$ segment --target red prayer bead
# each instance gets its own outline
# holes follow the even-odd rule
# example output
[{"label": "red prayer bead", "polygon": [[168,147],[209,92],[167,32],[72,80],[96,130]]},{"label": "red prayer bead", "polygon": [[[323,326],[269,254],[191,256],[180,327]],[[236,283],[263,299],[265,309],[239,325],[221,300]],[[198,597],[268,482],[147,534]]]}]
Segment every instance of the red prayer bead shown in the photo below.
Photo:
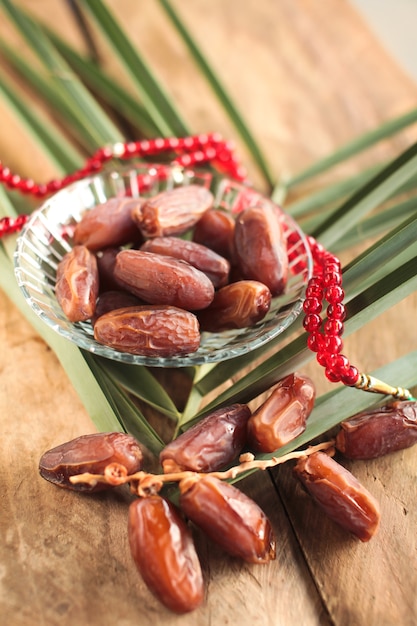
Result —
[{"label": "red prayer bead", "polygon": [[356,384],[358,382],[360,375],[358,369],[354,366],[350,365],[346,372],[342,375],[341,379],[344,384],[348,386],[352,386]]},{"label": "red prayer bead", "polygon": [[322,321],[320,316],[316,314],[307,314],[304,319],[303,324],[304,327],[307,332],[312,332],[316,331],[320,328]]},{"label": "red prayer bead", "polygon": [[342,288],[338,285],[333,285],[328,287],[324,291],[324,296],[327,301],[332,304],[339,303],[343,301],[344,296],[344,292]]},{"label": "red prayer bead", "polygon": [[321,312],[322,308],[322,303],[320,299],[316,297],[307,297],[304,302],[303,305],[303,309],[305,313],[314,313],[318,314]]},{"label": "red prayer bead", "polygon": [[341,378],[340,375],[333,371],[332,369],[326,368],[325,371],[325,375],[328,380],[333,383],[340,382]]},{"label": "red prayer bead", "polygon": [[341,335],[343,331],[344,326],[342,322],[338,319],[327,319],[324,324],[324,331],[326,334],[333,335]]},{"label": "red prayer bead", "polygon": [[336,319],[343,321],[344,320],[346,315],[345,308],[342,303],[338,302],[339,303],[331,303],[327,308],[327,314],[329,318]]}]

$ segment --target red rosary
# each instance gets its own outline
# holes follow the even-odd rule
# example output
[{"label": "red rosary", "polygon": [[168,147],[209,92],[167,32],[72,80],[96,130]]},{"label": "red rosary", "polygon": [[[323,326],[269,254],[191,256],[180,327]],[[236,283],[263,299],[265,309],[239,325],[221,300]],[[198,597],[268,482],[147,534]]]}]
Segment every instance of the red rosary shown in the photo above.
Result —
[{"label": "red rosary", "polygon": [[[411,399],[412,395],[409,390],[399,387],[393,387],[371,376],[359,372],[341,352],[343,345],[342,337],[346,312],[343,302],[342,274],[340,260],[308,235],[307,239],[315,265],[312,278],[308,281],[303,306],[305,315],[303,325],[308,335],[307,344],[310,350],[317,353],[316,357],[319,364],[325,368],[325,375],[330,382],[341,382],[348,386],[353,386],[364,390],[393,396],[398,399]],[[246,181],[246,172],[239,162],[234,153],[233,145],[225,140],[217,133],[179,138],[159,138],[135,142],[121,143],[98,149],[82,168],[58,180],[54,179],[44,184],[35,183],[32,179],[22,178],[0,162],[0,182],[11,189],[40,198],[56,192],[70,184],[101,171],[106,163],[114,159],[127,160],[135,158],[146,158],[163,154],[174,153],[173,163],[186,167],[197,165],[210,164],[219,171],[240,182]],[[28,218],[25,214],[15,218],[5,217],[0,220],[0,237],[21,231]],[[324,302],[327,302],[327,318],[324,324],[321,315]]]}]

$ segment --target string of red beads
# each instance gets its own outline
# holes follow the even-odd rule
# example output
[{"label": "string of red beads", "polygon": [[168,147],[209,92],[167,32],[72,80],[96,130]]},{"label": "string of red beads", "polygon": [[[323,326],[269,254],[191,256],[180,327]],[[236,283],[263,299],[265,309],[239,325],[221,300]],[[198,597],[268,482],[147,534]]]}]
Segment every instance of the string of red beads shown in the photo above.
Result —
[{"label": "string of red beads", "polygon": [[[342,337],[346,312],[343,302],[344,294],[342,287],[342,278],[341,265],[339,259],[311,237],[307,237],[315,264],[312,277],[308,282],[306,289],[306,296],[303,306],[305,314],[303,325],[308,334],[307,344],[310,350],[317,353],[316,358],[319,364],[325,368],[325,375],[330,382],[341,382],[349,386],[353,386],[358,382],[360,374],[357,368],[351,364],[346,356],[341,353],[343,345]],[[327,301],[327,319],[323,322],[321,315],[324,301]]]},{"label": "string of red beads", "polygon": [[[107,162],[115,158],[122,160],[130,160],[134,158],[145,158],[167,153],[175,153],[173,162],[185,167],[207,163],[211,163],[220,171],[240,181],[246,180],[246,172],[234,154],[234,145],[229,141],[225,141],[219,133],[211,133],[179,138],[173,137],[152,139],[133,142],[121,143],[100,148],[86,161],[83,167],[65,176],[61,179],[54,179],[46,183],[36,183],[31,179],[22,177],[12,172],[10,168],[0,163],[0,182],[10,189],[39,198],[45,197],[62,189],[70,184],[101,171]],[[14,233],[21,229],[28,218],[23,215],[16,218],[7,217],[0,220],[0,238],[5,235]]]}]

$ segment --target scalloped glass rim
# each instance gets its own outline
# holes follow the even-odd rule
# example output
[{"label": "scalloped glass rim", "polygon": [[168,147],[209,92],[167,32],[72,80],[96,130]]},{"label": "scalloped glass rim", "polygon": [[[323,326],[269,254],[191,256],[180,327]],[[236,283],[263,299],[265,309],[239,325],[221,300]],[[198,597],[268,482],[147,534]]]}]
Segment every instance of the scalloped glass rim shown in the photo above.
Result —
[{"label": "scalloped glass rim", "polygon": [[[188,355],[168,358],[141,356],[115,350],[99,343],[94,339],[92,326],[89,322],[71,323],[65,317],[55,297],[54,288],[57,265],[65,253],[70,250],[71,245],[65,233],[74,223],[80,220],[85,211],[113,196],[129,193],[136,197],[153,195],[165,189],[193,183],[207,186],[213,191],[216,206],[234,212],[255,201],[271,200],[247,186],[208,171],[196,170],[175,165],[139,164],[134,166],[116,168],[71,184],[48,199],[30,218],[19,236],[14,257],[15,273],[19,286],[29,306],[53,330],[83,349],[103,357],[127,363],[161,367],[183,367],[223,361],[249,352],[275,338],[293,323],[301,312],[306,284],[311,275],[313,265],[310,250],[304,234],[294,220],[283,211],[281,215],[288,240],[290,234],[296,235],[296,256],[290,262],[290,277],[286,293],[273,299],[270,311],[262,321],[251,327],[218,333],[203,333],[199,350]],[[292,244],[288,243],[289,253]]]}]

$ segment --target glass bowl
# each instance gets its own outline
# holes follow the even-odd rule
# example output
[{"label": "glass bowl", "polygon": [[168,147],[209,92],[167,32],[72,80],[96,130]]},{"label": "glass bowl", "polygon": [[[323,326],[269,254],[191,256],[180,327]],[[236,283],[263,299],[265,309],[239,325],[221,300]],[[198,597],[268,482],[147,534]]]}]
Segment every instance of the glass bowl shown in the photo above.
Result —
[{"label": "glass bowl", "polygon": [[251,188],[207,171],[200,171],[175,165],[143,164],[105,172],[74,183],[54,195],[32,214],[18,238],[14,259],[16,278],[28,304],[33,310],[49,327],[81,348],[106,358],[127,363],[163,367],[179,367],[223,361],[250,352],[276,337],[292,324],[301,312],[306,284],[312,273],[312,259],[305,236],[296,223],[284,212],[280,213],[286,235],[290,269],[288,285],[284,294],[273,299],[267,316],[261,321],[247,328],[216,333],[202,333],[200,349],[188,355],[165,358],[134,355],[126,352],[121,352],[98,343],[94,338],[91,322],[70,323],[65,316],[55,297],[55,284],[57,267],[64,254],[71,249],[71,232],[76,222],[80,221],[84,212],[112,197],[125,195],[147,197],[170,188],[192,184],[204,185],[212,191],[216,206],[235,213],[258,201],[265,201],[265,197]]}]

